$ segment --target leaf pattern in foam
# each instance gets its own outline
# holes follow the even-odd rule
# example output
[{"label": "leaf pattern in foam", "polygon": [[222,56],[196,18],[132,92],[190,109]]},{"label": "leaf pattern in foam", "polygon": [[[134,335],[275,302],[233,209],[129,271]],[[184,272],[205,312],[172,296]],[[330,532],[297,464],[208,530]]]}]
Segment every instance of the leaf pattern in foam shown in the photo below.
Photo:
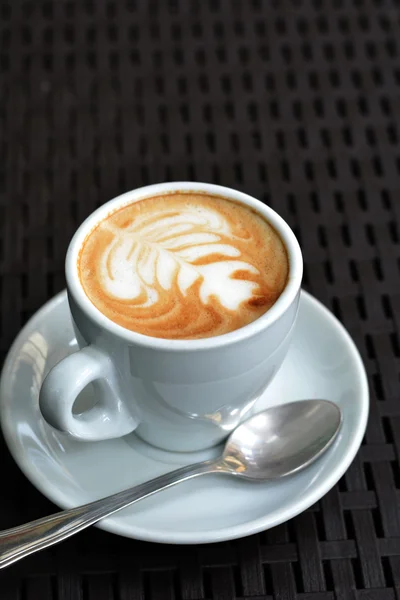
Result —
[{"label": "leaf pattern in foam", "polygon": [[223,216],[212,210],[203,207],[199,209],[186,208],[177,213],[162,212],[140,215],[126,227],[119,228],[109,223],[105,226],[114,233],[113,240],[104,253],[101,262],[102,278],[109,294],[122,300],[130,300],[138,306],[147,307],[157,303],[161,294],[167,292],[176,282],[182,294],[186,294],[191,286],[200,279],[199,292],[201,301],[206,304],[213,295],[225,308],[233,310],[245,300],[250,299],[256,291],[257,285],[254,281],[243,279],[235,279],[233,276],[236,271],[258,274],[258,270],[249,263],[238,259],[242,253],[235,245],[235,236],[231,231],[228,223]]}]

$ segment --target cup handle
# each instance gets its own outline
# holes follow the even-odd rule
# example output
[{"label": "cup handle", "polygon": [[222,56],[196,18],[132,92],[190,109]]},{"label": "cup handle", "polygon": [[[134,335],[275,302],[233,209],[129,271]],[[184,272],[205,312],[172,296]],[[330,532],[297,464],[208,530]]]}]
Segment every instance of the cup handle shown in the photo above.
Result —
[{"label": "cup handle", "polygon": [[[57,429],[68,433],[75,438],[85,441],[94,441],[120,437],[132,432],[137,426],[138,422],[125,406],[119,390],[119,386],[114,368],[108,356],[98,349],[92,346],[88,346],[62,360],[47,374],[40,391],[39,400],[40,408],[43,416],[48,423]],[[95,381],[99,384],[99,401],[95,406],[80,414],[73,414],[73,405],[80,392],[90,383]]]}]

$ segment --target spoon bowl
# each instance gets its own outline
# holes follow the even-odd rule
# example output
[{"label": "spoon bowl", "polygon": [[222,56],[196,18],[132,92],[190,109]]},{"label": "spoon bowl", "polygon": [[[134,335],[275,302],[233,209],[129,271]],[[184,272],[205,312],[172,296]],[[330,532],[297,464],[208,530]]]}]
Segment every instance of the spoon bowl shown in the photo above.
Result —
[{"label": "spoon bowl", "polygon": [[228,438],[222,457],[230,472],[249,479],[266,481],[292,474],[312,463],[332,444],[340,428],[342,418],[340,408],[332,402],[320,400],[308,400],[276,406],[256,414],[240,425]]}]

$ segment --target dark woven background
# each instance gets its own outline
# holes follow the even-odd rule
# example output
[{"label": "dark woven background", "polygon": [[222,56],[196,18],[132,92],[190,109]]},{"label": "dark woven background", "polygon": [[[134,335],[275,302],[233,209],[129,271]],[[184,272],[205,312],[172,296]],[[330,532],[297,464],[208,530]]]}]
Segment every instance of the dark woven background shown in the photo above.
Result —
[{"label": "dark woven background", "polygon": [[[371,415],[364,445],[344,479],[316,506],[290,522],[266,533],[230,543],[198,547],[171,547],[141,543],[92,530],[0,573],[0,600],[87,600],[263,598],[270,600],[392,600],[400,598],[400,474],[398,461],[400,446],[400,5],[399,1],[345,0],[284,1],[218,0],[15,1],[0,1],[1,69],[0,324],[0,349],[2,358],[22,325],[45,301],[64,286],[63,263],[67,244],[75,228],[96,206],[122,192],[147,183],[180,179],[215,182],[241,189],[270,203],[293,226],[302,244],[306,266],[304,286],[333,310],[351,332],[367,364],[372,397]],[[24,479],[1,441],[0,529],[50,513],[55,508]]]}]

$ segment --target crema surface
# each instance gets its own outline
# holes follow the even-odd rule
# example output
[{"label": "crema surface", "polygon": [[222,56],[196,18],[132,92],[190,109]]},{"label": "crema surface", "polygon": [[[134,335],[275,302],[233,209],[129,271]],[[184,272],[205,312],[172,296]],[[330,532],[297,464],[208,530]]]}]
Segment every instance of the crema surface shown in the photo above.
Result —
[{"label": "crema surface", "polygon": [[289,267],[286,249],[277,232],[257,213],[245,206],[224,198],[197,193],[172,193],[149,198],[124,206],[101,221],[87,237],[80,251],[78,268],[82,287],[93,304],[107,317],[123,327],[149,336],[172,339],[193,339],[217,336],[233,331],[257,319],[273,305],[284,289],[287,280]]}]

